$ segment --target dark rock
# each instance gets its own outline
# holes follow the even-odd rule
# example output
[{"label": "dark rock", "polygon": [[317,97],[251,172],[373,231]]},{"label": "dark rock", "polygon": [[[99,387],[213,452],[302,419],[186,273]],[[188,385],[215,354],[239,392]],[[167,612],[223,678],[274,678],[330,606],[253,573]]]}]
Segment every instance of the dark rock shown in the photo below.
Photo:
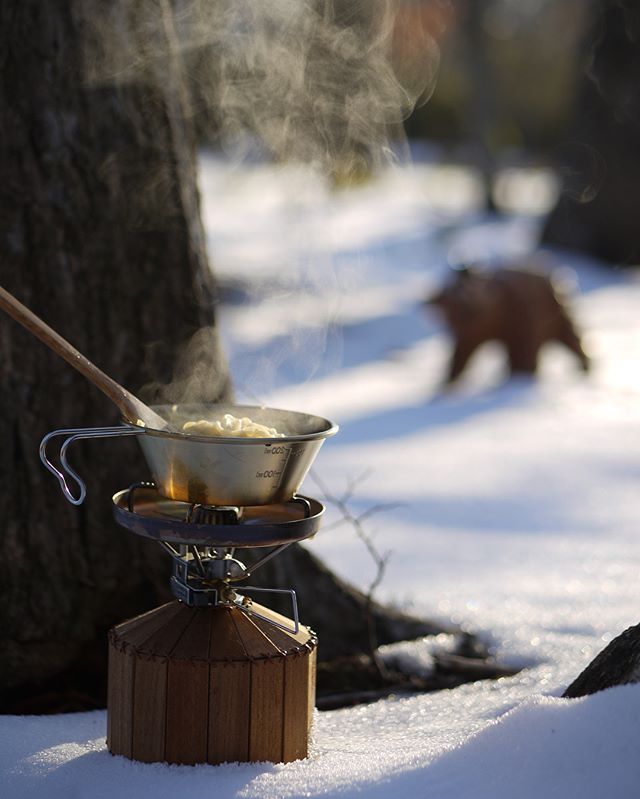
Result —
[{"label": "dark rock", "polygon": [[610,687],[632,683],[640,682],[640,624],[629,628],[609,643],[583,671],[566,690],[562,696],[569,698],[574,698],[592,694]]}]

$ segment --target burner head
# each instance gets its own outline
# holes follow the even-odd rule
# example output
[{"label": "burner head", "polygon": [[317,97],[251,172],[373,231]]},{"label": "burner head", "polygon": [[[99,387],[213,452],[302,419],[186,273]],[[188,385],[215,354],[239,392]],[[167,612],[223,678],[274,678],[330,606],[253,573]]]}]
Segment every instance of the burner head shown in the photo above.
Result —
[{"label": "burner head", "polygon": [[236,506],[210,506],[199,504],[194,504],[190,508],[187,514],[186,521],[193,524],[210,525],[234,525],[239,523],[241,515],[241,509]]}]

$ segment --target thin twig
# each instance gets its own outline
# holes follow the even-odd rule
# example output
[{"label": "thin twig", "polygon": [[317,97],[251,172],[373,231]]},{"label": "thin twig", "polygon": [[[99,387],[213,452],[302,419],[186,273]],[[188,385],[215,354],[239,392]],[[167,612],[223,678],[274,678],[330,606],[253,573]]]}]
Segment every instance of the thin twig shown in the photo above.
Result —
[{"label": "thin twig", "polygon": [[332,494],[316,473],[312,471],[310,475],[322,492],[326,501],[332,504],[340,513],[342,517],[337,524],[347,523],[352,527],[358,538],[362,543],[376,566],[376,572],[373,579],[365,593],[365,600],[364,613],[368,632],[369,652],[371,659],[382,679],[386,679],[388,675],[384,664],[379,656],[377,636],[373,609],[375,592],[383,580],[386,567],[391,556],[391,552],[381,553],[375,545],[372,538],[365,529],[363,522],[378,513],[398,507],[398,503],[382,504],[375,505],[358,515],[354,515],[349,506],[349,502],[352,498],[358,484],[371,472],[368,470],[357,478],[351,478],[342,496],[338,497]]}]

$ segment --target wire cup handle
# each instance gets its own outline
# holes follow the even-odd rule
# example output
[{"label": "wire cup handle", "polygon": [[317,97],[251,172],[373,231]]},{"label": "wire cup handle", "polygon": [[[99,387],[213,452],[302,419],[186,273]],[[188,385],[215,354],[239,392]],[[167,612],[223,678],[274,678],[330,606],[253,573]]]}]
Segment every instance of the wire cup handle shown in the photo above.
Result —
[{"label": "wire cup handle", "polygon": [[[86,485],[83,480],[68,462],[67,451],[70,445],[77,440],[104,438],[138,435],[144,432],[144,428],[125,427],[121,425],[112,427],[63,429],[53,431],[44,436],[40,444],[39,451],[40,458],[43,464],[59,481],[63,495],[71,504],[78,506],[82,504],[86,496]],[[49,443],[54,437],[67,436],[60,448],[58,457],[61,468],[57,468],[47,455],[46,448]],[[79,490],[78,496],[74,495],[67,482],[68,478],[72,480]]]},{"label": "wire cup handle", "polygon": [[250,615],[254,615],[259,618],[272,624],[277,627],[293,634],[297,635],[300,629],[300,625],[296,592],[292,589],[284,589],[264,588],[244,585],[240,587],[240,591],[247,591],[268,593],[287,594],[290,598],[293,617],[293,622],[292,626],[281,623],[271,616],[264,615],[252,608],[251,604],[246,605],[240,604],[241,608]]}]

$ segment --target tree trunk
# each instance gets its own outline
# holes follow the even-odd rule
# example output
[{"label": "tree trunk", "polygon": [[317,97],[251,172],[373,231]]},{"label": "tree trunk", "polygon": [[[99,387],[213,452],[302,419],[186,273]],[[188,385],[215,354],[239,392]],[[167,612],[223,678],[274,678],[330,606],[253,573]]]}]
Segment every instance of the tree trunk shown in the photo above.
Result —
[{"label": "tree trunk", "polygon": [[[182,118],[176,118],[181,103],[173,83],[150,82],[88,87],[81,57],[89,35],[86,26],[95,2],[42,4],[34,0],[2,3],[0,22],[3,62],[0,102],[2,185],[0,204],[4,243],[0,282],[105,371],[135,393],[145,384],[170,381],[176,351],[197,329],[214,323],[214,285],[208,268],[198,212],[194,150]],[[167,599],[167,560],[159,551],[116,528],[111,517],[110,495],[148,473],[134,443],[124,440],[83,443],[71,455],[78,472],[89,479],[86,504],[76,509],[64,501],[55,480],[42,468],[37,455],[40,437],[53,428],[117,424],[118,412],[103,396],[7,317],[0,320],[2,399],[0,442],[1,519],[0,684],[5,690],[59,673],[87,652],[88,642],[101,641],[104,629],[115,621]],[[224,378],[203,400],[227,393],[226,369],[212,333],[210,354]],[[124,19],[126,3],[120,3],[119,16]]]},{"label": "tree trunk", "polygon": [[461,4],[462,14],[462,28],[465,44],[464,51],[469,81],[468,95],[464,104],[465,124],[473,158],[473,164],[482,175],[485,210],[495,211],[492,190],[497,164],[495,143],[496,139],[496,129],[501,113],[500,87],[495,78],[493,66],[489,57],[487,36],[483,26],[483,19],[486,12],[484,5],[476,0],[468,0]]},{"label": "tree trunk", "polygon": [[543,231],[541,242],[579,250],[614,264],[637,264],[640,259],[640,228],[637,223],[636,199],[640,177],[640,157],[638,149],[640,130],[640,103],[636,92],[640,78],[640,12],[622,0],[597,0],[593,6],[593,22],[583,44],[584,73],[577,100],[570,141],[564,149],[559,166],[564,179],[563,192]]},{"label": "tree trunk", "polygon": [[[0,99],[2,187],[0,203],[4,257],[0,264],[0,283],[120,383],[134,392],[149,385],[146,400],[171,379],[177,352],[196,330],[208,328],[198,339],[200,367],[204,358],[208,376],[194,400],[211,401],[230,395],[227,373],[215,333],[215,293],[198,212],[195,154],[178,65],[168,0],[151,4],[160,16],[150,47],[148,26],[136,27],[137,4],[88,0],[42,4],[34,0],[11,0],[0,8],[0,39],[3,62]],[[72,369],[6,317],[0,320],[2,399],[0,426],[1,535],[0,540],[0,710],[13,712],[81,709],[104,701],[107,627],[168,600],[169,559],[160,548],[118,528],[112,519],[111,494],[149,475],[134,441],[126,440],[84,442],[72,454],[73,465],[89,484],[86,503],[77,509],[64,501],[56,481],[42,468],[37,455],[41,436],[55,428],[110,425],[119,421],[116,409]],[[340,583],[303,549],[294,547],[260,576],[266,585],[299,583],[303,616],[326,641],[325,654],[366,650],[366,597]],[[138,73],[110,64],[120,78],[107,83],[99,71],[88,80],[86,53],[98,64],[108,62],[99,32],[111,34],[128,53],[150,55]],[[383,641],[438,630],[377,607],[374,613]]]}]

